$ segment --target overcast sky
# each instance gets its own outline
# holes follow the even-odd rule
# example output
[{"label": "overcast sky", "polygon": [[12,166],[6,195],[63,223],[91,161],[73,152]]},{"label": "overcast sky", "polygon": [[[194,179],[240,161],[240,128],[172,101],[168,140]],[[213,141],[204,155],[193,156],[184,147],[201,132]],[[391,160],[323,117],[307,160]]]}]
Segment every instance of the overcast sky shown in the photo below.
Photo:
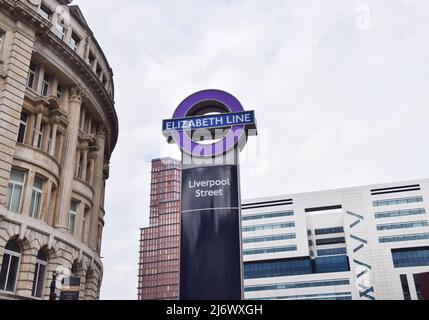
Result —
[{"label": "overcast sky", "polygon": [[208,88],[224,89],[235,95],[247,109],[255,109],[261,136],[250,140],[243,158],[242,179],[242,198],[248,198],[429,177],[429,106],[429,2],[425,0],[370,0],[366,1],[336,0],[325,1],[263,0],[76,0],[111,64],[114,71],[116,108],[120,121],[119,142],[112,158],[106,198],[106,224],[103,242],[104,272],[102,299],[136,299],[139,239],[139,228],[148,226],[151,159],[169,154],[178,155],[175,146],[167,147],[161,133],[161,119],[170,118],[179,103],[191,93]]}]

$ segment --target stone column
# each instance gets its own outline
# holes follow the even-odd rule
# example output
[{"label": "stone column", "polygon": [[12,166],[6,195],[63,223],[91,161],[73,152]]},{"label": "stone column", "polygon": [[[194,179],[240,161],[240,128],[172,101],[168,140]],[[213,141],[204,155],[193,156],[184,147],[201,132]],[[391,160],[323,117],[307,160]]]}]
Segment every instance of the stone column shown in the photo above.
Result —
[{"label": "stone column", "polygon": [[40,220],[47,222],[50,215],[51,200],[52,192],[52,180],[47,180],[43,196],[41,209]]},{"label": "stone column", "polygon": [[94,183],[95,163],[97,157],[97,153],[93,151],[89,153],[89,159],[90,163],[89,172],[89,180],[88,182],[92,187]]},{"label": "stone column", "polygon": [[45,126],[45,128],[44,133],[42,137],[41,149],[46,153],[50,152],[49,151],[48,149],[49,147],[49,139],[51,139],[51,127],[50,123]]},{"label": "stone column", "polygon": [[43,65],[39,65],[38,76],[38,78],[36,80],[36,87],[34,89],[37,93],[41,94],[42,90],[43,81],[45,70],[44,66]]},{"label": "stone column", "polygon": [[36,114],[37,112],[36,122],[34,131],[33,142],[33,147],[37,147],[39,143],[39,135],[42,123],[43,112],[44,110],[43,106],[39,106],[37,109]]},{"label": "stone column", "polygon": [[76,151],[75,169],[75,178],[80,178],[79,170],[79,166],[81,157],[80,145]]},{"label": "stone column", "polygon": [[32,191],[35,178],[35,172],[30,170],[28,173],[25,185],[22,202],[22,214],[28,216],[30,215],[30,206],[32,194]]},{"label": "stone column", "polygon": [[50,200],[47,209],[47,217],[46,221],[49,226],[53,226],[54,225],[55,203],[58,189],[52,185],[51,192]]},{"label": "stone column", "polygon": [[82,112],[80,127],[80,128],[83,132],[85,128],[85,123],[86,113],[85,109],[82,109],[81,114]]},{"label": "stone column", "polygon": [[58,148],[57,159],[59,163],[61,163],[63,158],[63,150],[64,140],[64,136],[65,135],[61,134],[59,136]]},{"label": "stone column", "polygon": [[50,148],[49,153],[52,157],[55,157],[56,147],[56,143],[58,126],[59,118],[56,116],[54,116],[51,120],[52,127],[51,138],[51,144]]},{"label": "stone column", "polygon": [[27,131],[26,134],[24,142],[24,144],[31,145],[33,144],[34,132],[35,125],[36,119],[36,115],[34,114],[30,114],[28,120],[28,125],[26,131]]},{"label": "stone column", "polygon": [[100,213],[100,203],[102,195],[103,181],[104,155],[106,135],[106,131],[104,127],[99,127],[97,131],[97,144],[99,149],[95,163],[95,166],[93,182],[94,195],[92,212],[91,215],[90,232],[90,236],[88,244],[95,252],[97,248],[98,238],[98,232],[97,232]]},{"label": "stone column", "polygon": [[64,142],[66,151],[62,162],[62,168],[58,195],[57,214],[55,223],[55,227],[66,232],[68,231],[68,219],[70,206],[72,195],[72,186],[75,170],[76,148],[77,150],[80,112],[83,100],[86,95],[85,89],[75,87],[70,90],[69,99],[68,127],[66,131]]},{"label": "stone column", "polygon": [[88,156],[89,146],[87,142],[85,142],[81,144],[81,148],[83,156],[82,155],[81,172],[81,180],[86,181],[87,181],[87,170]]},{"label": "stone column", "polygon": [[83,225],[83,219],[85,208],[85,204],[82,202],[80,202],[77,209],[77,213],[75,227],[75,238],[80,240],[81,238],[82,231]]}]

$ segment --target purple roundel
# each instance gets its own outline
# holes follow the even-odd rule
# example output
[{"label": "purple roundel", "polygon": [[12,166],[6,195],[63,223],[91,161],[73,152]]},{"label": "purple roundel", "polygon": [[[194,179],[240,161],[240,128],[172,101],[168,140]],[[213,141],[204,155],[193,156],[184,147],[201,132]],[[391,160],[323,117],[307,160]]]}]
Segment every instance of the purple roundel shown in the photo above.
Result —
[{"label": "purple roundel", "polygon": [[[220,141],[212,144],[199,144],[195,142],[183,131],[173,131],[173,138],[182,150],[188,154],[200,157],[212,157],[220,155],[228,151],[236,146],[237,142],[241,140],[245,134],[245,126],[243,125],[232,127]],[[188,117],[192,108],[203,102],[209,102],[211,101],[220,103],[228,109],[228,112],[235,113],[244,111],[244,109],[239,101],[235,97],[228,93],[220,90],[211,89],[198,92],[193,94],[187,98],[179,105],[174,114],[173,119],[180,119]]]}]

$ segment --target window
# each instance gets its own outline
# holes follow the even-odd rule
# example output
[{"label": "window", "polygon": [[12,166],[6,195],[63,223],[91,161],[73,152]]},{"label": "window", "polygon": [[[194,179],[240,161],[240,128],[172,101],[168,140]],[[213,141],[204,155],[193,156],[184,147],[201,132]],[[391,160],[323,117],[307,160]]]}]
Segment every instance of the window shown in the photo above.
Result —
[{"label": "window", "polygon": [[290,234],[279,235],[267,236],[257,237],[247,238],[243,239],[243,243],[250,243],[267,242],[285,240],[292,239],[296,239],[296,234],[294,233]]},{"label": "window", "polygon": [[331,234],[340,233],[344,233],[344,228],[342,227],[333,227],[335,228],[331,228],[317,229],[315,231],[315,235],[322,235]]},{"label": "window", "polygon": [[33,88],[35,80],[36,74],[36,66],[32,61],[30,64],[28,77],[27,82],[27,87],[32,88]]},{"label": "window", "polygon": [[380,237],[379,240],[380,243],[401,242],[404,241],[410,241],[425,240],[429,240],[429,233],[420,233],[422,234],[418,234],[400,235],[396,236]]},{"label": "window", "polygon": [[61,100],[62,99],[63,89],[62,85],[59,83],[58,83],[56,91],[57,98]]},{"label": "window", "polygon": [[6,202],[6,208],[11,211],[15,213],[19,213],[24,184],[25,177],[25,173],[21,171],[16,170],[12,170],[11,173],[8,185],[8,192]]},{"label": "window", "polygon": [[375,218],[378,219],[387,218],[398,217],[407,216],[418,215],[422,215],[426,214],[426,210],[423,208],[417,208],[419,209],[401,210],[395,211],[381,212],[375,213]]},{"label": "window", "polygon": [[36,177],[34,181],[31,200],[30,207],[30,217],[37,219],[39,219],[40,215],[40,211],[42,198],[44,181],[40,178]]},{"label": "window", "polygon": [[243,255],[253,255],[264,254],[277,253],[284,252],[297,251],[297,246],[295,245],[291,245],[289,246],[275,247],[269,248],[265,248],[253,249],[243,250]]},{"label": "window", "polygon": [[0,32],[0,48],[3,44],[5,35],[5,32],[1,31]]},{"label": "window", "polygon": [[37,256],[35,269],[33,283],[32,292],[32,296],[36,297],[41,298],[43,297],[43,293],[44,285],[45,275],[47,264],[47,258],[43,250],[39,250],[39,252]]},{"label": "window", "polygon": [[415,267],[422,266],[429,266],[429,247],[424,247],[420,248],[398,249],[392,250],[392,255],[393,263],[395,268]]},{"label": "window", "polygon": [[20,123],[18,135],[17,142],[20,143],[24,143],[25,137],[28,121],[28,117],[27,113],[23,112],[22,111],[20,119]]},{"label": "window", "polygon": [[327,249],[317,250],[317,255],[320,256],[325,256],[340,255],[348,253],[346,248],[335,248],[333,249]]},{"label": "window", "polygon": [[65,36],[65,32],[64,21],[57,21],[55,28],[55,34],[62,40],[64,40]]},{"label": "window", "polygon": [[73,32],[70,40],[69,46],[73,51],[77,51],[80,41],[80,38]]},{"label": "window", "polygon": [[341,272],[350,271],[349,261],[347,256],[345,255],[338,255],[336,256],[319,257],[315,259],[315,272],[318,273],[322,273]]},{"label": "window", "polygon": [[295,227],[295,223],[293,222],[289,222],[287,223],[270,224],[264,225],[253,226],[247,227],[243,227],[243,232],[261,231],[268,230],[281,229],[286,228],[290,228]]},{"label": "window", "polygon": [[389,224],[377,225],[377,230],[380,231],[388,230],[403,229],[414,228],[425,227],[429,226],[429,224],[427,220],[422,220],[424,221],[402,222],[404,223]]},{"label": "window", "polygon": [[99,64],[98,64],[96,69],[96,73],[99,79],[100,79],[102,74],[102,70]]},{"label": "window", "polygon": [[50,21],[52,14],[52,10],[51,10],[48,8],[43,4],[42,4],[39,11],[40,15],[45,19],[49,21]]},{"label": "window", "polygon": [[338,244],[345,243],[345,238],[343,237],[339,237],[337,238],[333,238],[321,239],[317,239],[316,241],[316,245],[323,245]]},{"label": "window", "polygon": [[400,275],[400,279],[403,292],[404,298],[404,300],[411,300],[411,296],[409,288],[408,280],[407,279],[407,275]]},{"label": "window", "polygon": [[73,236],[75,233],[75,227],[76,223],[77,211],[78,202],[76,201],[72,201],[71,204],[69,214],[69,231]]},{"label": "window", "polygon": [[20,263],[21,253],[21,249],[19,245],[16,241],[9,241],[6,245],[1,268],[0,275],[0,290],[4,291],[13,292],[15,291],[16,282]]},{"label": "window", "polygon": [[386,206],[395,205],[407,204],[412,203],[416,203],[423,202],[423,197],[419,196],[417,197],[403,198],[374,201],[373,204],[374,207]]},{"label": "window", "polygon": [[295,289],[315,287],[338,286],[346,285],[350,285],[349,279],[337,279],[333,280],[323,280],[319,281],[299,282],[287,283],[275,284],[252,286],[245,287],[245,292],[258,291],[282,290],[287,289]]},{"label": "window", "polygon": [[292,259],[286,259],[266,261],[245,263],[244,266],[244,278],[247,279],[265,278],[297,275],[312,274],[311,259],[307,258],[294,258]]},{"label": "window", "polygon": [[267,301],[276,300],[352,300],[352,293],[350,292],[340,292],[336,293],[332,293],[312,294],[303,295],[289,296],[278,296],[265,298],[261,298],[251,299],[254,300],[269,300]]},{"label": "window", "polygon": [[257,214],[252,214],[243,216],[242,220],[245,221],[251,220],[268,219],[280,217],[293,216],[295,212],[291,211],[286,211],[284,212],[276,212]]},{"label": "window", "polygon": [[50,85],[51,77],[49,74],[45,73],[43,78],[42,87],[42,94],[43,96],[47,96],[49,93],[49,89]]},{"label": "window", "polygon": [[96,62],[96,59],[93,53],[90,50],[89,55],[89,57],[88,57],[90,65],[92,66],[90,67],[94,67],[94,66]]}]

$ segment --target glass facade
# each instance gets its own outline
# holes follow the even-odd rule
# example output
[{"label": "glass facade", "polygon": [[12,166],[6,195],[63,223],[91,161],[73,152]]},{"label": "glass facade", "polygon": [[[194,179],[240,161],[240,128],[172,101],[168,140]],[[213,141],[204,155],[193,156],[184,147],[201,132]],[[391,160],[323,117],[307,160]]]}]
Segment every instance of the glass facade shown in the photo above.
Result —
[{"label": "glass facade", "polygon": [[288,283],[274,284],[255,286],[251,286],[245,287],[244,292],[260,291],[280,290],[289,289],[296,289],[314,287],[338,286],[345,285],[349,285],[350,281],[347,279],[335,279],[333,280],[310,281],[308,282],[296,282]]},{"label": "glass facade", "polygon": [[281,217],[292,216],[294,215],[294,211],[286,211],[282,212],[274,212],[257,214],[253,214],[247,215],[242,217],[242,221],[256,220],[265,219],[276,218]]},{"label": "glass facade", "polygon": [[265,242],[276,241],[292,239],[296,239],[296,234],[294,233],[290,233],[292,234],[276,235],[270,236],[266,236],[247,238],[243,239],[243,243],[252,243]]},{"label": "glass facade", "polygon": [[340,237],[336,238],[332,238],[322,239],[317,239],[316,241],[316,245],[323,245],[338,244],[345,243],[345,237]]},{"label": "glass facade", "polygon": [[264,278],[286,276],[296,275],[311,274],[312,270],[311,260],[308,258],[296,258],[292,259],[286,259],[258,262],[244,263],[244,278],[247,279]]},{"label": "glass facade", "polygon": [[315,259],[315,272],[318,273],[322,273],[341,272],[350,271],[349,260],[347,256],[345,255],[338,255],[340,256],[319,257]]},{"label": "glass facade", "polygon": [[312,259],[308,257],[265,261],[245,263],[244,266],[244,278],[247,279],[266,278],[299,275],[321,273],[343,272],[350,271],[349,261],[346,255],[334,256]]},{"label": "glass facade", "polygon": [[374,201],[373,204],[374,207],[388,206],[393,205],[399,205],[403,204],[416,203],[423,202],[423,197],[421,196],[417,196],[419,197],[400,198],[394,199],[382,200]]},{"label": "glass facade", "polygon": [[425,247],[421,248],[417,248],[397,249],[392,250],[392,257],[395,268],[414,267],[423,266],[429,266],[429,247]]},{"label": "glass facade", "polygon": [[400,235],[396,236],[380,237],[379,240],[380,244],[381,243],[400,242],[405,241],[428,240],[429,240],[429,233],[422,233],[420,234]]},{"label": "glass facade", "polygon": [[290,228],[295,227],[295,223],[293,222],[287,222],[289,223],[284,223],[270,224],[255,226],[243,227],[242,230],[244,232],[263,231],[266,230],[283,229],[286,228]]},{"label": "glass facade", "polygon": [[423,208],[418,208],[420,209],[401,210],[393,211],[381,212],[375,213],[375,218],[377,219],[388,218],[405,216],[420,215],[426,214],[426,210]]},{"label": "glass facade", "polygon": [[273,297],[263,298],[253,299],[256,300],[352,300],[352,293],[350,292],[340,292],[338,293],[333,293],[311,294],[306,295],[286,296],[277,296]]},{"label": "glass facade", "polygon": [[347,249],[345,248],[336,248],[332,249],[325,249],[317,250],[317,255],[320,256],[327,256],[336,255],[347,254]]},{"label": "glass facade", "polygon": [[403,292],[404,298],[404,300],[411,300],[411,296],[408,282],[407,277],[406,275],[400,275],[400,279]]},{"label": "glass facade", "polygon": [[340,233],[344,233],[344,228],[342,227],[332,227],[334,228],[330,228],[316,229],[315,231],[315,235],[322,235],[331,234]]},{"label": "glass facade", "polygon": [[402,222],[404,223],[389,224],[377,225],[377,230],[380,231],[389,230],[402,229],[413,228],[424,227],[429,226],[429,224],[427,220],[422,220],[424,221]]},{"label": "glass facade", "polygon": [[297,251],[297,246],[295,245],[291,245],[289,246],[277,247],[265,248],[257,249],[253,249],[243,250],[243,255],[253,255],[262,254],[277,253],[284,252]]}]

